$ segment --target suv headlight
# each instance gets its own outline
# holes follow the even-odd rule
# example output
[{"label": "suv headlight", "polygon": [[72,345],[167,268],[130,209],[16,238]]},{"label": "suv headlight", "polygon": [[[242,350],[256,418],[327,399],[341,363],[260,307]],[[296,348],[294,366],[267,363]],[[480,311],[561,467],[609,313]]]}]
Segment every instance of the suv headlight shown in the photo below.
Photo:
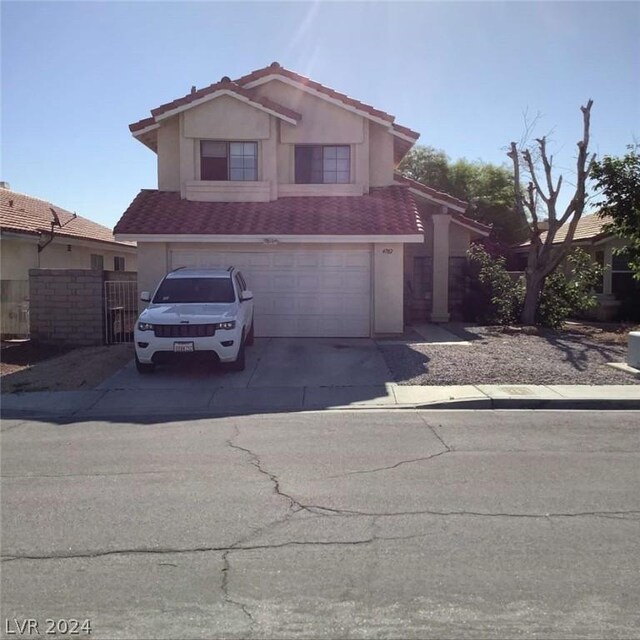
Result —
[{"label": "suv headlight", "polygon": [[149,323],[143,322],[139,322],[138,325],[138,329],[141,331],[151,331],[154,329],[154,325]]},{"label": "suv headlight", "polygon": [[236,325],[236,321],[228,321],[226,322],[218,323],[214,325],[216,330],[230,330],[235,329]]}]

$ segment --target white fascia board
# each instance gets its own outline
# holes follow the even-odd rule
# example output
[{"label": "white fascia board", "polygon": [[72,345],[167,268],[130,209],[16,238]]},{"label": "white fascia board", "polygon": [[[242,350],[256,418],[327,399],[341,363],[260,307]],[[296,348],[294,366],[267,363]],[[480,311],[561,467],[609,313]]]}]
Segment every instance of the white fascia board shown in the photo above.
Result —
[{"label": "white fascia board", "polygon": [[[445,206],[459,212],[463,214],[466,208],[451,203],[428,195],[410,186],[409,189],[412,194],[434,203]],[[400,186],[408,186],[400,182],[394,182],[395,185]]]},{"label": "white fascia board", "polygon": [[[137,253],[137,247],[129,244],[122,244],[115,240],[112,242],[82,238],[74,236],[70,237],[60,235],[55,231],[58,227],[54,227],[54,234],[52,244],[61,245],[68,245],[93,249],[102,249],[117,252],[121,251],[126,253],[133,254]],[[40,232],[29,233],[16,230],[2,229],[0,236],[3,238],[17,240],[37,244],[44,238],[51,238],[49,230],[44,230]]]},{"label": "white fascia board", "polygon": [[465,223],[462,221],[455,219],[457,218],[452,217],[451,222],[456,224],[464,228],[474,232],[485,237],[490,235],[490,231],[486,231]]},{"label": "white fascia board", "polygon": [[412,145],[417,143],[418,138],[413,138],[402,133],[394,129],[393,126],[389,126],[389,130],[392,135],[412,144]]},{"label": "white fascia board", "polygon": [[137,138],[141,136],[154,130],[159,129],[160,125],[156,123],[153,124],[148,126],[138,131],[132,132],[132,135]]},{"label": "white fascia board", "polygon": [[199,99],[161,114],[155,117],[158,123],[177,114],[215,99],[221,96],[227,95],[228,96],[250,105],[273,116],[285,121],[290,124],[297,125],[297,120],[284,115],[235,92],[230,90],[222,89]]},{"label": "white fascia board", "polygon": [[592,241],[594,246],[600,246],[607,243],[614,239],[623,240],[624,242],[624,238],[618,238],[613,234],[609,234],[605,236],[594,242],[591,240]]},{"label": "white fascia board", "polygon": [[306,86],[298,82],[282,76],[278,74],[272,74],[243,85],[243,88],[253,88],[261,85],[273,80],[277,80],[283,83],[296,88],[351,112],[387,127],[391,126],[392,122],[373,115],[368,112],[346,104],[340,100],[331,97],[319,91]]},{"label": "white fascia board", "polygon": [[167,234],[116,234],[116,238],[121,241],[155,242],[190,243],[257,243],[261,244],[310,243],[408,243],[424,242],[423,234],[391,235],[269,235],[265,234],[257,235],[220,235],[186,234],[177,235]]},{"label": "white fascia board", "polygon": [[[76,246],[87,248],[101,249],[116,252],[123,252],[129,254],[137,254],[137,246],[119,243],[116,239],[112,242],[97,240],[75,237],[67,237],[59,235],[54,232],[53,244],[60,244]],[[49,237],[48,233],[44,236]]]}]

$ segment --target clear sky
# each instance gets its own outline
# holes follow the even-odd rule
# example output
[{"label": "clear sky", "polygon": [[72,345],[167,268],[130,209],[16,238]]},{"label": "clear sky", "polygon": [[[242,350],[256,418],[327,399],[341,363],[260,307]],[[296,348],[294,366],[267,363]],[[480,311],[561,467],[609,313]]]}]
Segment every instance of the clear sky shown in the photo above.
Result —
[{"label": "clear sky", "polygon": [[0,175],[14,190],[33,195],[112,227],[141,188],[156,188],[156,155],[130,136],[128,124],[149,115],[149,110],[228,75],[233,79],[274,61],[396,116],[398,122],[422,133],[419,142],[444,149],[453,160],[460,157],[505,163],[505,148],[512,139],[519,140],[524,129],[523,112],[542,113],[535,135],[551,132],[558,161],[568,179],[581,126],[580,105],[593,97],[592,146],[597,153],[622,154],[627,143],[640,136],[640,2],[175,2],[1,2],[2,164]]}]

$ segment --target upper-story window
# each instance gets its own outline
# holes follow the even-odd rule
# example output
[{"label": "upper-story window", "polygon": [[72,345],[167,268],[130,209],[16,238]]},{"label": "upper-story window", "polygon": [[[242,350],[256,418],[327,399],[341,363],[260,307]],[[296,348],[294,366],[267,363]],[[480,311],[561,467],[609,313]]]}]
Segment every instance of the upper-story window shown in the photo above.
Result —
[{"label": "upper-story window", "polygon": [[333,146],[325,145],[295,145],[295,182],[299,184],[350,183],[350,147],[346,145]]},{"label": "upper-story window", "polygon": [[224,181],[228,180],[237,181],[257,181],[257,142],[241,142],[211,141],[203,140],[200,146],[201,154],[200,179],[205,180]]}]

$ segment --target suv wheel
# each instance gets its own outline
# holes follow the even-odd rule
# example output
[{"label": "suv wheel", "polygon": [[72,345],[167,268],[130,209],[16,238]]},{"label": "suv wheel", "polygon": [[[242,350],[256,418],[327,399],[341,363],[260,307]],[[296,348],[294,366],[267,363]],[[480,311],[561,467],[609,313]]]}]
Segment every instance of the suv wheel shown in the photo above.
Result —
[{"label": "suv wheel", "polygon": [[245,337],[243,332],[237,356],[235,361],[229,363],[229,369],[236,371],[243,371],[246,365],[245,358]]},{"label": "suv wheel", "polygon": [[252,321],[252,324],[248,334],[246,338],[246,346],[250,346],[254,344],[254,324]]},{"label": "suv wheel", "polygon": [[136,366],[137,371],[142,374],[149,374],[153,372],[155,368],[155,364],[151,363],[144,363],[140,362],[136,354],[135,360]]}]

